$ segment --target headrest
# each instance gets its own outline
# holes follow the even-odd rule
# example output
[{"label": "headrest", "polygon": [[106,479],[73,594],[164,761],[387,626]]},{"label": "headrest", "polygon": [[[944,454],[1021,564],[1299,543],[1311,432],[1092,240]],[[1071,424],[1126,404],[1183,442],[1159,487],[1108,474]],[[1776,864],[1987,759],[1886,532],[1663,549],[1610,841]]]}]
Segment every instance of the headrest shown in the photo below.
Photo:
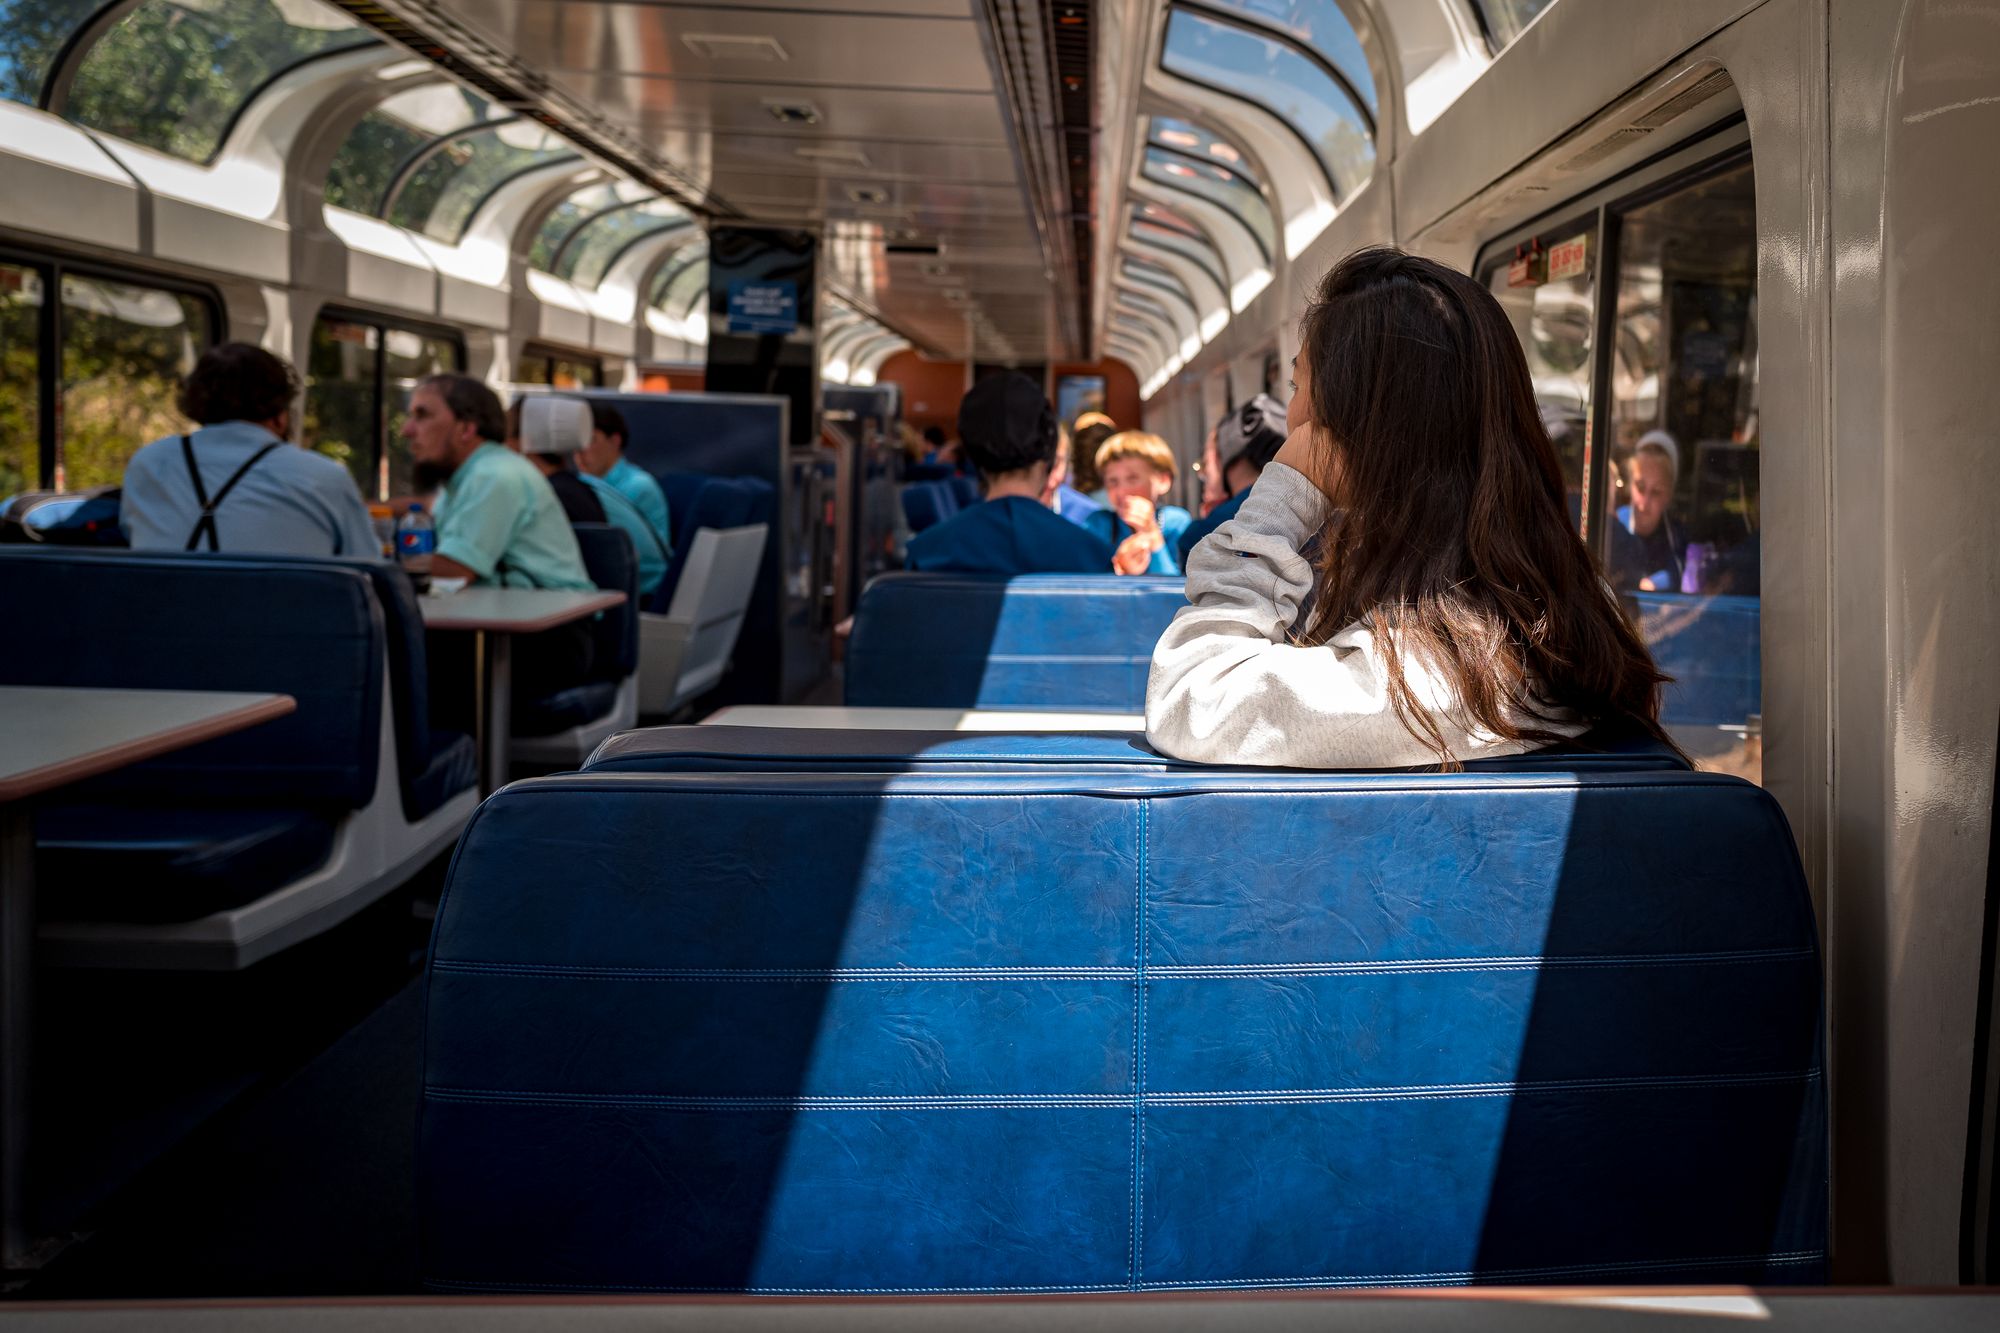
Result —
[{"label": "headrest", "polygon": [[585,448],[592,437],[593,419],[589,405],[578,399],[549,395],[529,397],[522,403],[521,438],[523,451],[530,454],[574,454]]}]

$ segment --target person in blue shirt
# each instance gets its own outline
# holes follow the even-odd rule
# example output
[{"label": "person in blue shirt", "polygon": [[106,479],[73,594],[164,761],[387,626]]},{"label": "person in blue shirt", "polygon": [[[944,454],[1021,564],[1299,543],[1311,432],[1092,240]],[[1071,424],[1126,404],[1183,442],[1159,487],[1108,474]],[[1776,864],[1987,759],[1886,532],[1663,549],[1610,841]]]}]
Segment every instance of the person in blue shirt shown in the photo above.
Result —
[{"label": "person in blue shirt", "polygon": [[1114,550],[1113,569],[1120,574],[1180,574],[1175,544],[1193,517],[1186,509],[1159,503],[1173,486],[1177,467],[1171,449],[1162,438],[1143,431],[1125,431],[1108,438],[1099,450],[1095,462],[1106,489],[1106,508],[1088,520],[1088,530]]},{"label": "person in blue shirt", "polygon": [[1247,497],[1254,482],[1282,446],[1288,434],[1286,408],[1268,395],[1258,394],[1219,424],[1217,432],[1217,456],[1223,460],[1219,471],[1227,498],[1203,517],[1191,523],[1178,539],[1177,554],[1183,569],[1194,546],[1223,523],[1233,518]]},{"label": "person in blue shirt", "polygon": [[913,538],[907,547],[906,566],[914,570],[1013,575],[1033,573],[1106,573],[1111,569],[1111,547],[1049,508],[1055,489],[1052,476],[1059,436],[1054,412],[1039,386],[1022,373],[1009,371],[980,380],[962,399],[957,427],[966,455],[979,473],[983,500]]},{"label": "person in blue shirt", "polygon": [[200,428],[150,443],[134,455],[124,471],[120,523],[134,549],[382,559],[383,549],[352,477],[338,461],[288,443],[300,380],[283,359],[252,345],[231,342],[205,352],[181,387],[178,406]]},{"label": "person in blue shirt", "polygon": [[638,589],[642,598],[650,596],[660,584],[671,560],[671,551],[638,508],[606,479],[577,471],[574,460],[590,444],[594,423],[591,407],[581,399],[552,395],[540,395],[517,402],[509,417],[519,416],[519,450],[542,470],[556,490],[570,523],[607,523],[623,529],[633,544],[638,570]]},{"label": "person in blue shirt", "polygon": [[593,401],[589,403],[593,426],[590,440],[578,457],[579,467],[586,479],[600,479],[620,495],[645,518],[663,548],[672,551],[669,513],[663,490],[654,475],[624,457],[629,432],[622,414],[611,404]]}]

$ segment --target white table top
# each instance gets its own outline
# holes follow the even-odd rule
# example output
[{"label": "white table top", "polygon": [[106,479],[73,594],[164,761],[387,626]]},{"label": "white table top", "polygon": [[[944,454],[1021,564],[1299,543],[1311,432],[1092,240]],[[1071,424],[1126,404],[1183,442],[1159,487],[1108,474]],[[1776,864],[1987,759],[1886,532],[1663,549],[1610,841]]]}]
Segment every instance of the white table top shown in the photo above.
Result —
[{"label": "white table top", "polygon": [[927,731],[1082,732],[1144,732],[1144,717],[1140,714],[872,707],[741,705],[722,708],[702,720],[704,725],[719,725],[831,729],[871,729]]},{"label": "white table top", "polygon": [[0,801],[14,801],[293,713],[297,701],[285,694],[36,687],[0,687]]},{"label": "white table top", "polygon": [[454,593],[418,598],[426,629],[474,631],[478,630],[533,633],[578,620],[623,603],[626,599],[622,592],[470,587]]}]

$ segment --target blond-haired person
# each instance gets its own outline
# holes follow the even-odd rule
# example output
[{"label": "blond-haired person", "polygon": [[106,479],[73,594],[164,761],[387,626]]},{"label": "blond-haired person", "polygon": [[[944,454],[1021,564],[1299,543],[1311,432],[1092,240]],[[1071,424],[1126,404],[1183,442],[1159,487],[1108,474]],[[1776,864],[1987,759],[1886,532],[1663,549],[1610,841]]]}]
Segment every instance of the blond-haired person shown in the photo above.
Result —
[{"label": "blond-haired person", "polygon": [[1090,516],[1085,528],[1107,541],[1114,551],[1112,569],[1119,574],[1178,574],[1177,541],[1193,519],[1184,508],[1160,503],[1175,484],[1176,464],[1171,449],[1161,437],[1142,431],[1127,431],[1111,436],[1098,449],[1094,463],[1106,489],[1106,509]]}]

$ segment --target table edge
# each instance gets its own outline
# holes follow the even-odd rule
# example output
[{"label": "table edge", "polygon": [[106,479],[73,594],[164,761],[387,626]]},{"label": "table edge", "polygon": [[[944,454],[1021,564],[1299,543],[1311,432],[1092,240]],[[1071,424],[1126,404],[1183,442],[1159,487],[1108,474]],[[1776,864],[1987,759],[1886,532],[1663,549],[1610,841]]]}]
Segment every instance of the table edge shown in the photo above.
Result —
[{"label": "table edge", "polygon": [[[179,725],[132,742],[111,746],[18,774],[0,777],[0,803],[11,803],[257,725],[296,712],[297,700],[288,694],[272,693],[260,700],[226,712]],[[218,691],[188,691],[192,693],[222,693]]]},{"label": "table edge", "polygon": [[[628,600],[624,592],[605,590],[587,596],[591,599],[577,603],[560,611],[551,612],[534,619],[494,619],[474,618],[434,621],[427,616],[421,616],[426,629],[444,632],[478,632],[534,633],[557,627],[623,604]],[[550,591],[546,590],[513,590],[518,591]]]}]

